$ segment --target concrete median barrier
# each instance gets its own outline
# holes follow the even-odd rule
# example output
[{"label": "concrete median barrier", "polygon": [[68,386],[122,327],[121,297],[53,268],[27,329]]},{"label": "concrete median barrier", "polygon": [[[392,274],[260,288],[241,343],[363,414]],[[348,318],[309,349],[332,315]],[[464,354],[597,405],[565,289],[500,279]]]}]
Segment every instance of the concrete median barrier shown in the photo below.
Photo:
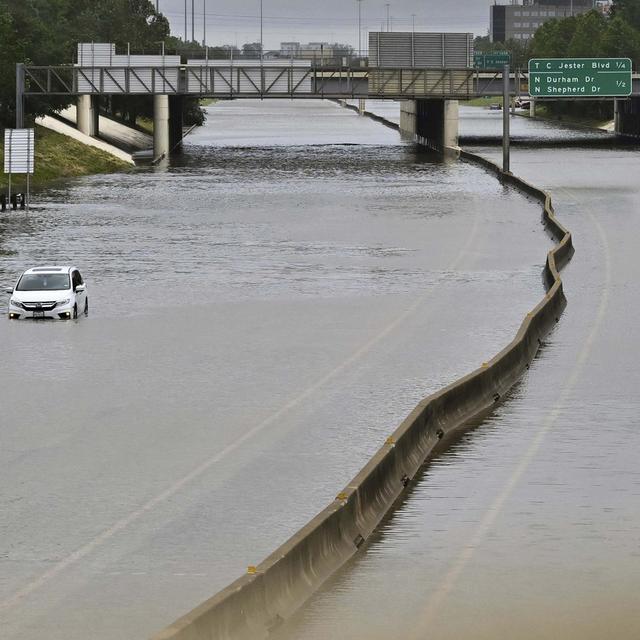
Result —
[{"label": "concrete median barrier", "polygon": [[479,368],[420,402],[392,434],[365,466],[325,509],[256,567],[250,567],[248,573],[156,635],[152,640],[257,640],[265,637],[284,620],[291,616],[316,590],[352,556],[376,528],[438,445],[466,427],[475,419],[486,414],[501,401],[530,365],[545,337],[558,320],[566,304],[559,270],[570,258],[573,252],[571,236],[555,217],[550,198],[547,193],[512,175],[503,173],[496,164],[463,150],[461,158],[480,165],[501,179],[540,201],[543,208],[543,222],[557,243],[548,254],[544,270],[547,293],[525,317],[514,339],[498,354]]}]

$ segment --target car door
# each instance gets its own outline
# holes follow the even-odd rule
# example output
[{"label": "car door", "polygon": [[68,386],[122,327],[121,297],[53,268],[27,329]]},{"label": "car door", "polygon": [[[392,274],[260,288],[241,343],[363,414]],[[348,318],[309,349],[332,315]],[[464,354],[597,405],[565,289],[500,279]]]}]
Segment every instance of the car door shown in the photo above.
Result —
[{"label": "car door", "polygon": [[[84,311],[84,307],[86,292],[79,291],[81,292],[76,292],[76,302],[78,313],[79,315]],[[82,283],[82,278],[78,270],[74,269],[72,272],[72,283],[74,292],[76,291],[76,287]]]}]

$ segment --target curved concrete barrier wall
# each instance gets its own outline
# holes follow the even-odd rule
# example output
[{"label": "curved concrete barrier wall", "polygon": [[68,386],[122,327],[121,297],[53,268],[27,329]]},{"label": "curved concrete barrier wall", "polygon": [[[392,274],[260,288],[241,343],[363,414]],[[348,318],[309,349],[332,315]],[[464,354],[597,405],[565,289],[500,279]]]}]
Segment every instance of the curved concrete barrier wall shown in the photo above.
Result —
[{"label": "curved concrete barrier wall", "polygon": [[492,162],[468,152],[462,152],[462,158],[479,164],[500,178],[542,202],[544,223],[558,242],[548,254],[544,271],[547,288],[547,294],[525,318],[512,342],[483,366],[420,402],[366,465],[323,511],[256,567],[250,567],[248,573],[155,636],[153,640],[256,640],[265,637],[295,610],[351,557],[376,528],[439,443],[467,426],[471,420],[487,413],[507,393],[533,360],[544,337],[556,323],[566,304],[559,270],[570,258],[573,251],[571,234],[556,220],[549,194],[510,174],[505,174]]}]

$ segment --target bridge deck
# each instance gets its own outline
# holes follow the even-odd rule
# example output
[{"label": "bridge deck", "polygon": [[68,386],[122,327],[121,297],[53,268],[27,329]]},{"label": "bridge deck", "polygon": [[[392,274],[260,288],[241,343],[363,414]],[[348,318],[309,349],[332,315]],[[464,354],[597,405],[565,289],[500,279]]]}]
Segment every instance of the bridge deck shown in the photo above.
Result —
[{"label": "bridge deck", "polygon": [[[184,95],[225,99],[232,98],[337,98],[371,98],[395,100],[425,98],[467,99],[479,96],[501,96],[503,91],[501,72],[481,72],[468,68],[444,68],[434,69],[400,68],[396,69],[365,67],[257,65],[189,65],[176,67],[156,66],[141,67],[129,66],[112,67],[56,66],[24,66],[23,95],[150,95],[157,94]],[[528,81],[526,73],[511,74],[511,93],[528,94]],[[640,95],[640,77],[637,73],[634,77],[633,95]]]}]

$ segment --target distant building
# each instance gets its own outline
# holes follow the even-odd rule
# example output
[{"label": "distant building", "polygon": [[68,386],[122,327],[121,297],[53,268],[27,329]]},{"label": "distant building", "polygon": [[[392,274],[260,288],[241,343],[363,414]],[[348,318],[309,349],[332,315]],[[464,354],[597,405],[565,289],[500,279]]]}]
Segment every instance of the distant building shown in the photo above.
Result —
[{"label": "distant building", "polygon": [[307,59],[317,59],[323,57],[327,59],[351,55],[354,49],[349,45],[337,43],[319,42],[313,42],[302,44],[299,42],[281,42],[280,47],[280,57],[293,57]]},{"label": "distant building", "polygon": [[550,19],[564,18],[579,15],[595,8],[607,13],[610,2],[601,0],[526,0],[521,4],[495,5],[490,6],[490,36],[492,42],[505,42],[509,40],[530,40],[540,26]]},{"label": "distant building", "polygon": [[298,56],[301,48],[300,42],[280,42],[280,52],[281,56]]}]

